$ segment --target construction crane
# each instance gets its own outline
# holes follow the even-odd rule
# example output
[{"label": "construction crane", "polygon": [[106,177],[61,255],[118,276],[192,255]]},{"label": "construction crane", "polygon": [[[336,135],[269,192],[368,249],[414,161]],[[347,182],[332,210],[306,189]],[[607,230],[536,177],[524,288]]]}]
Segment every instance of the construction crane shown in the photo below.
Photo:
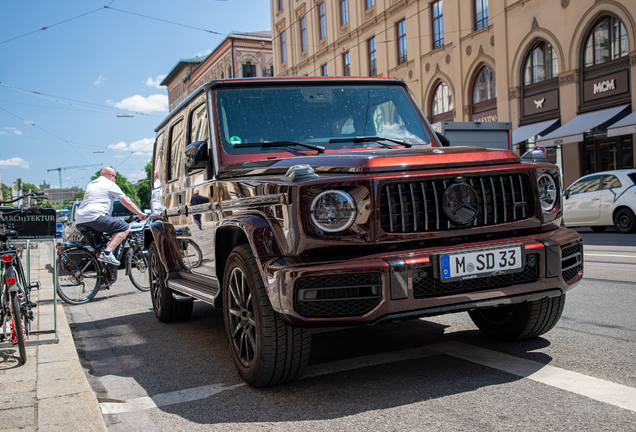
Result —
[{"label": "construction crane", "polygon": [[98,166],[102,166],[102,164],[94,164],[90,165],[77,166],[61,167],[52,169],[48,169],[47,172],[56,171],[58,171],[59,175],[59,181],[60,189],[62,189],[62,170],[73,169],[79,169]]}]

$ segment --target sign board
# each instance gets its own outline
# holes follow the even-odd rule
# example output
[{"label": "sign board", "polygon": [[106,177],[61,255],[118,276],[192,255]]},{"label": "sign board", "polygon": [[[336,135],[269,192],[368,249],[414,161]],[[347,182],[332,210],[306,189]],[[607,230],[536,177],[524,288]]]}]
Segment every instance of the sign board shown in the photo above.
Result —
[{"label": "sign board", "polygon": [[512,138],[512,124],[509,122],[486,122],[482,123],[476,122],[442,122],[442,129],[441,133],[449,139],[452,146],[477,146],[487,148],[501,149],[510,150]]},{"label": "sign board", "polygon": [[14,210],[5,209],[0,209],[0,214],[3,220],[4,228],[14,230],[18,232],[18,239],[48,239],[56,237],[56,213],[55,209],[41,209],[38,213],[28,214],[20,214],[20,213],[9,215],[4,214]]}]

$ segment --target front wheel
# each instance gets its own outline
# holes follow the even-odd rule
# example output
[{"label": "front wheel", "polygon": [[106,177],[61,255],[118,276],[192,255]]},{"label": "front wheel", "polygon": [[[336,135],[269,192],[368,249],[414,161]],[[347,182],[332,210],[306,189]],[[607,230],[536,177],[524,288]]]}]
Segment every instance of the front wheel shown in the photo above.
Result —
[{"label": "front wheel", "polygon": [[191,239],[178,239],[181,243],[181,252],[184,264],[189,269],[196,268],[200,266],[202,261],[202,253],[198,245]]},{"label": "front wheel", "polygon": [[623,208],[616,213],[615,220],[615,226],[618,231],[622,233],[631,233],[636,231],[636,218],[634,214],[631,210],[627,208]]},{"label": "front wheel", "polygon": [[490,338],[509,341],[527,339],[540,336],[553,328],[561,317],[565,302],[565,294],[558,297],[548,298],[511,305],[485,309],[481,309],[469,312],[470,317],[476,326]]},{"label": "front wheel", "polygon": [[307,366],[311,344],[311,337],[307,329],[289,327],[276,315],[271,305],[255,260],[249,245],[242,245],[235,248],[229,256],[224,273],[222,294],[224,322],[233,361],[242,379],[252,386],[259,387],[279,384],[291,381],[302,375]]},{"label": "front wheel", "polygon": [[193,309],[193,300],[176,300],[172,294],[172,290],[167,287],[166,282],[167,275],[166,270],[162,262],[155,243],[151,243],[148,252],[150,293],[154,312],[159,321],[164,322],[170,322],[184,320],[190,317]]},{"label": "front wheel", "polygon": [[133,285],[139,290],[143,292],[149,291],[150,287],[148,272],[148,262],[147,255],[139,244],[135,244],[134,246],[128,249],[126,260],[126,270]]},{"label": "front wheel", "polygon": [[72,249],[68,250],[63,250],[59,256],[56,264],[58,269],[57,282],[57,294],[67,303],[75,305],[89,302],[97,293],[99,290],[102,277],[101,267],[93,253],[85,249]]},{"label": "front wheel", "polygon": [[11,293],[12,323],[16,339],[13,343],[18,345],[19,351],[19,364],[25,364],[27,360],[25,342],[26,334],[24,325],[27,318],[22,316],[20,310],[20,301],[16,292]]}]

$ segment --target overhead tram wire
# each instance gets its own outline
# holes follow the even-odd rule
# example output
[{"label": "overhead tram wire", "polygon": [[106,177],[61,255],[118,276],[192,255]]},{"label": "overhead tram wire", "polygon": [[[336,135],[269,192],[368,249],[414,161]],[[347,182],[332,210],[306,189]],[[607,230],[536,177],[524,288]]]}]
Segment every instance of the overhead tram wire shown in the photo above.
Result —
[{"label": "overhead tram wire", "polygon": [[29,124],[41,130],[46,133],[55,137],[63,141],[72,149],[85,160],[90,163],[86,157],[85,157],[66,140],[38,126],[33,122],[28,121],[13,113],[1,107],[0,106],[0,110],[4,111],[9,114],[21,120],[24,124]]},{"label": "overhead tram wire", "polygon": [[229,36],[229,35],[211,30],[196,27],[167,20],[162,19],[149,16],[116,8],[113,8],[108,6],[104,6],[104,9],[112,10],[137,16],[158,21],[188,28],[205,32],[212,34],[215,34],[223,36]]}]

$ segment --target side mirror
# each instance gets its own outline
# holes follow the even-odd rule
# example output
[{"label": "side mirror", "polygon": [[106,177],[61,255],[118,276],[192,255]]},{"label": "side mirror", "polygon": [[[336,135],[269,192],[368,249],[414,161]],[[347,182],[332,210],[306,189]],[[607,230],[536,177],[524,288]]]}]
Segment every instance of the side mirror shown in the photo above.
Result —
[{"label": "side mirror", "polygon": [[58,218],[58,222],[63,223],[67,223],[68,219],[66,216],[62,216]]},{"label": "side mirror", "polygon": [[144,214],[149,215],[153,212],[152,211],[151,209],[144,209]]},{"label": "side mirror", "polygon": [[184,151],[184,162],[188,170],[191,171],[196,169],[205,168],[210,160],[208,151],[207,140],[203,141],[199,141],[191,144],[186,147]]},{"label": "side mirror", "polygon": [[449,146],[450,146],[450,140],[445,136],[438,132],[436,132],[436,135],[441,144],[446,147]]}]

